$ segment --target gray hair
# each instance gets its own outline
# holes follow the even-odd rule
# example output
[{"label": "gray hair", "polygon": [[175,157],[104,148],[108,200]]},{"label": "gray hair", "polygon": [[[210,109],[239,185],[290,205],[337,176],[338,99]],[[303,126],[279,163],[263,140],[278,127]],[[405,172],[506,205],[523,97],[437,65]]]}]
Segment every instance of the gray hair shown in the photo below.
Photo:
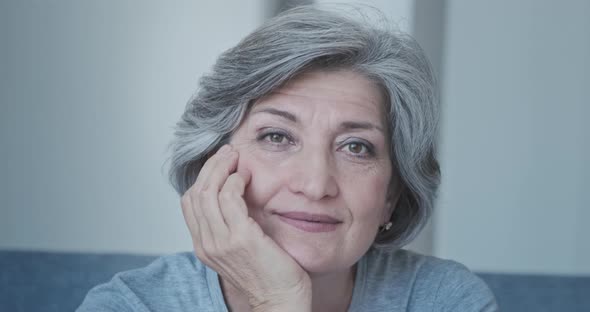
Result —
[{"label": "gray hair", "polygon": [[431,214],[440,179],[440,172],[435,151],[438,123],[438,100],[434,76],[429,63],[416,41],[406,34],[382,27],[372,26],[366,18],[359,20],[343,12],[321,9],[314,6],[305,6],[289,10],[270,20],[245,38],[236,46],[221,54],[211,72],[201,77],[199,90],[189,102],[176,128],[174,140],[170,144],[171,151],[169,177],[174,188],[181,196],[194,183],[207,156],[226,142],[237,128],[253,102],[279,88],[289,80],[310,70],[353,70],[376,82],[386,95],[385,106],[390,137],[390,154],[395,177],[400,179],[402,186],[393,191],[400,194],[391,218],[393,225],[391,229],[377,235],[374,246],[401,247],[413,239],[422,228]]}]

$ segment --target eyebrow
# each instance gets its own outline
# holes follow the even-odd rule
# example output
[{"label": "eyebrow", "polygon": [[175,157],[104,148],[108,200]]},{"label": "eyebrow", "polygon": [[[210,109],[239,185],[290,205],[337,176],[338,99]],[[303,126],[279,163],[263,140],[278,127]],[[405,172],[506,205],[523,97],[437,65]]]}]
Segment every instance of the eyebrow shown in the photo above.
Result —
[{"label": "eyebrow", "polygon": [[262,113],[262,112],[271,114],[279,116],[288,120],[294,123],[297,123],[297,119],[295,115],[289,112],[273,108],[261,108],[263,109],[255,110],[252,114]]},{"label": "eyebrow", "polygon": [[368,130],[372,130],[374,129],[379,131],[385,134],[385,131],[380,127],[369,122],[364,122],[346,121],[341,124],[341,128],[348,130],[363,129]]},{"label": "eyebrow", "polygon": [[[369,130],[377,130],[385,134],[385,132],[383,128],[369,122],[346,121],[341,123],[340,128],[347,130],[354,130],[358,129]],[[261,108],[263,109],[254,110],[252,114],[263,113],[267,113],[281,117],[290,121],[297,124],[298,120],[294,114],[286,111],[273,108]]]}]

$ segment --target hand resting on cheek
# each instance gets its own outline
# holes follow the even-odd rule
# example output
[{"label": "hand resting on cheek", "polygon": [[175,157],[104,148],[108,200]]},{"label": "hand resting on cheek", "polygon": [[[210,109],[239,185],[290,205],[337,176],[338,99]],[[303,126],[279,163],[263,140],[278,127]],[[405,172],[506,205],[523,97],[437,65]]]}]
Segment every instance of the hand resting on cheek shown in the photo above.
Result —
[{"label": "hand resting on cheek", "polygon": [[293,258],[275,243],[248,214],[248,208],[243,198],[245,189],[250,180],[250,171],[236,172],[239,154],[229,145],[225,145],[206,161],[195,182],[181,198],[182,211],[191,235],[195,254],[205,264],[220,274],[223,280],[230,283],[247,297],[249,306],[255,311],[262,311],[282,308],[291,309],[296,305],[300,312],[302,307],[311,306],[311,279]]}]

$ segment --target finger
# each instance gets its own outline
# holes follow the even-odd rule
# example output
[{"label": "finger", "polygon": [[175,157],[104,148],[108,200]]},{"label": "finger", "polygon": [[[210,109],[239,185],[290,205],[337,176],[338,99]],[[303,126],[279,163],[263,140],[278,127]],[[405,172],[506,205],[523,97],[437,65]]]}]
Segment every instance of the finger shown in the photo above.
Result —
[{"label": "finger", "polygon": [[215,235],[205,212],[207,205],[210,205],[207,199],[208,195],[207,192],[211,191],[211,186],[209,182],[209,177],[213,174],[218,163],[223,161],[224,156],[231,148],[228,146],[224,146],[218,150],[218,152],[209,158],[202,167],[196,181],[189,191],[189,196],[192,200],[191,209],[199,231],[196,235],[200,241],[199,245],[207,250],[211,250],[211,247],[215,246],[214,241]]},{"label": "finger", "polygon": [[181,207],[185,222],[191,234],[198,234],[199,228],[198,229],[198,224],[193,212],[192,205],[193,205],[192,200],[189,193],[185,193],[181,198]]},{"label": "finger", "polygon": [[230,230],[230,232],[240,226],[240,224],[246,222],[248,218],[248,209],[243,197],[246,186],[249,182],[250,178],[250,171],[242,171],[231,174],[227,179],[219,194],[219,203],[221,212]]},{"label": "finger", "polygon": [[210,238],[216,245],[221,244],[226,244],[226,239],[229,234],[228,228],[220,209],[218,198],[218,195],[223,185],[232,171],[234,170],[237,165],[237,152],[230,152],[223,154],[212,169],[210,174],[199,195],[200,197],[200,204],[205,220],[201,223],[206,223],[210,230],[212,236]]},{"label": "finger", "polygon": [[201,189],[206,182],[217,162],[220,160],[221,156],[228,152],[232,148],[228,145],[225,145],[219,148],[215,154],[208,158],[200,169],[196,180],[193,184],[188,191],[197,192]]},{"label": "finger", "polygon": [[193,203],[192,199],[189,195],[189,193],[184,193],[186,194],[182,196],[181,201],[182,212],[186,223],[190,233],[192,241],[195,254],[200,260],[204,262],[208,262],[205,254],[203,251],[200,230],[198,223],[198,220],[195,216],[193,210]]}]

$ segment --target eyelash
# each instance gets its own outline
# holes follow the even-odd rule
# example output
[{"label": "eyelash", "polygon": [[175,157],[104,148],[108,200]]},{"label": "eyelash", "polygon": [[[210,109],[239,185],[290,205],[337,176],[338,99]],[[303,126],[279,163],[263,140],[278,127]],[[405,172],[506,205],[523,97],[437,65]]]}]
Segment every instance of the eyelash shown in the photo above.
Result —
[{"label": "eyelash", "polygon": [[[350,144],[357,144],[361,146],[365,151],[363,154],[349,153],[353,157],[357,158],[366,159],[375,157],[375,150],[372,144],[363,140],[357,140],[349,140],[349,143],[345,140],[338,142],[338,146],[342,146],[338,149],[346,148],[347,145],[350,149]],[[257,136],[257,141],[266,143],[279,147],[284,145],[284,143],[279,143],[271,141],[270,137],[273,135],[278,135],[287,140],[288,144],[291,145],[294,143],[294,140],[290,134],[284,131],[276,129],[268,129],[268,131],[264,131]]]},{"label": "eyelash", "polygon": [[[353,144],[357,144],[364,148],[365,152],[361,154],[362,153],[350,153],[355,157],[365,159],[371,158],[375,157],[375,152],[374,148],[371,143],[365,142],[363,141],[365,140],[352,140],[348,142],[345,142],[343,147],[344,149],[347,145],[349,149],[352,143]],[[342,143],[337,144],[341,146]]]},{"label": "eyelash", "polygon": [[268,143],[277,146],[283,145],[280,143],[273,142],[269,139],[271,135],[279,135],[288,140],[288,143],[291,144],[294,142],[293,138],[287,133],[283,131],[276,129],[268,129],[268,131],[264,131],[260,134],[257,137],[257,141],[264,141]]}]

